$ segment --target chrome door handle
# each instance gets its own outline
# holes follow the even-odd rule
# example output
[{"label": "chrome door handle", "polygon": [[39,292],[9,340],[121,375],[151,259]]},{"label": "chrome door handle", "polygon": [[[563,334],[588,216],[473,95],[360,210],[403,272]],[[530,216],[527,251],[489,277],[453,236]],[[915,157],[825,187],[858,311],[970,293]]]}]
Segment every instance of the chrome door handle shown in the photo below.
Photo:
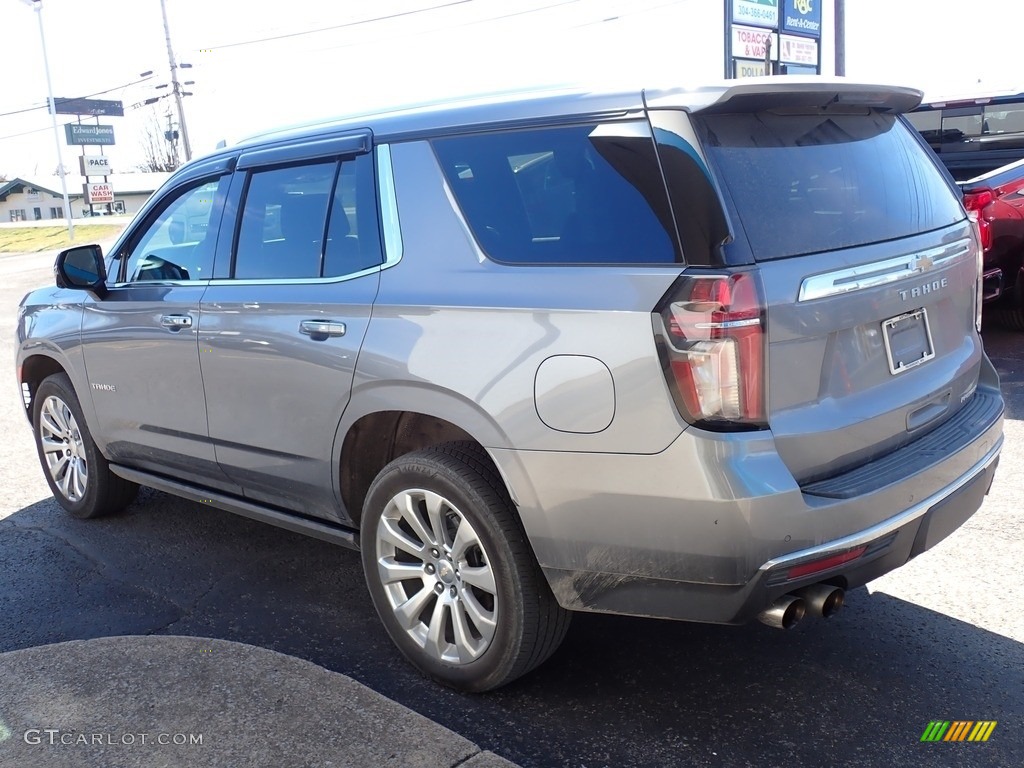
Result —
[{"label": "chrome door handle", "polygon": [[173,331],[179,331],[184,328],[189,328],[193,325],[191,316],[185,315],[166,315],[161,317],[160,321],[161,325]]},{"label": "chrome door handle", "polygon": [[320,320],[308,320],[300,322],[300,332],[311,337],[337,337],[344,336],[347,329],[344,323]]}]

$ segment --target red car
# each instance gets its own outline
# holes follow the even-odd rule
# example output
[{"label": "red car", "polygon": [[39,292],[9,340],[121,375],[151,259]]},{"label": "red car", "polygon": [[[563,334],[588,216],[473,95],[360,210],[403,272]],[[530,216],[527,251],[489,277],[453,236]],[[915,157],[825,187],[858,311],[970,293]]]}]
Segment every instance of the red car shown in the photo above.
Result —
[{"label": "red car", "polygon": [[965,208],[977,214],[983,246],[984,299],[998,319],[1014,329],[1024,331],[1024,210],[1024,159],[1002,167],[967,181],[960,182]]}]

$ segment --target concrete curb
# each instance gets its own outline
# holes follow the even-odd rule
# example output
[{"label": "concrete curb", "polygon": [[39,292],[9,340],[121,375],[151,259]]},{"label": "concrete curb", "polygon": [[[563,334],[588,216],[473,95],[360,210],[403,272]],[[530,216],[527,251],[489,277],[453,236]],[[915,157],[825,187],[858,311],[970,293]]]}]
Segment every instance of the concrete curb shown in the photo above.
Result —
[{"label": "concrete curb", "polygon": [[515,768],[515,764],[478,747],[470,741],[347,677],[302,660],[248,645],[220,640],[171,636],[123,636],[62,643],[0,653],[0,766],[45,768],[195,766],[341,767],[409,766],[413,768]]}]

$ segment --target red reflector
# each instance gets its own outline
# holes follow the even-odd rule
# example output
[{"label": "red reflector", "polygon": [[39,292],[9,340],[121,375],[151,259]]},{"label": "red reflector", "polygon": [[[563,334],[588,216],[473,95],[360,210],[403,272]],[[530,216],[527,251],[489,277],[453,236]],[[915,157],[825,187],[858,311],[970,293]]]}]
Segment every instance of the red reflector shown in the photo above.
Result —
[{"label": "red reflector", "polygon": [[830,569],[854,560],[862,556],[867,549],[867,544],[844,553],[819,560],[808,562],[792,568],[787,572],[787,580],[792,580]]}]

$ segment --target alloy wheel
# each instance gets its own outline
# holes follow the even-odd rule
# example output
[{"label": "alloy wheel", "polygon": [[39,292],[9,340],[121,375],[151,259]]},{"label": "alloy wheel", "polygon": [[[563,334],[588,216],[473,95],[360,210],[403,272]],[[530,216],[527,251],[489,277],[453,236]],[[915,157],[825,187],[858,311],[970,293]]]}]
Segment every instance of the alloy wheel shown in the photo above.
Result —
[{"label": "alloy wheel", "polygon": [[73,502],[81,501],[87,491],[89,474],[84,441],[78,424],[70,408],[61,398],[51,395],[42,404],[39,422],[40,440],[47,468],[55,486],[66,499]]},{"label": "alloy wheel", "polygon": [[495,636],[500,607],[490,558],[472,524],[451,502],[437,493],[420,489],[410,489],[398,493],[389,501],[377,525],[376,546],[378,573],[389,605],[402,628],[424,652],[436,660],[451,664],[465,664],[476,660],[487,650]]}]

